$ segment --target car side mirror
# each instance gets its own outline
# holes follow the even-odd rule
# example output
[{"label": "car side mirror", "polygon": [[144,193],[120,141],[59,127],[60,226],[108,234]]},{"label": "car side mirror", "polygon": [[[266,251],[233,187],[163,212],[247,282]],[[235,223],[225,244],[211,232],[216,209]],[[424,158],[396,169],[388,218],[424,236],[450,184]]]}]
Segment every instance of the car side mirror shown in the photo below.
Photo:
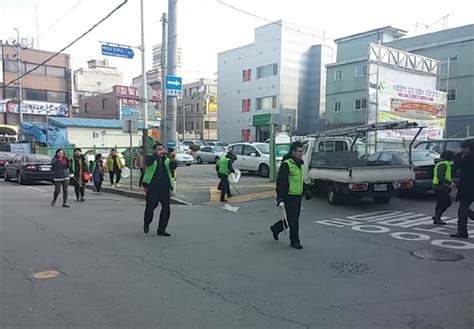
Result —
[{"label": "car side mirror", "polygon": [[251,155],[249,156],[253,157],[257,157],[257,154],[254,152],[253,152],[249,154]]}]

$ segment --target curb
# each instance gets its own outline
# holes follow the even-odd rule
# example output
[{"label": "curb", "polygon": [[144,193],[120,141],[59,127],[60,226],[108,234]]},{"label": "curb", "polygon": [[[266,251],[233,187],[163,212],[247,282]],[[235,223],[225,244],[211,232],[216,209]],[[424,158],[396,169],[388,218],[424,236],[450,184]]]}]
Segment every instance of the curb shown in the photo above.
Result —
[{"label": "curb", "polygon": [[[120,195],[144,200],[147,198],[144,194],[132,191],[117,189],[110,188],[106,187],[102,187],[102,191],[106,193],[108,193]],[[190,206],[193,204],[189,202],[176,197],[171,196],[171,204],[184,205]],[[92,185],[85,185],[85,188],[89,190],[93,190],[93,189]]]}]

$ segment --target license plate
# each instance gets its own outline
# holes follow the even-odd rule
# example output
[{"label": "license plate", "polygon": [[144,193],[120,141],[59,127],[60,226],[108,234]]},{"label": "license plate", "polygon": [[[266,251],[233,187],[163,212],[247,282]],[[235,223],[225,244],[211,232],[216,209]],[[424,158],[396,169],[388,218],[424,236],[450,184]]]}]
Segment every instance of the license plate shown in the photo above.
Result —
[{"label": "license plate", "polygon": [[43,166],[42,165],[39,169],[41,170],[39,171],[51,171],[51,167]]},{"label": "license plate", "polygon": [[374,184],[374,191],[387,191],[387,184]]}]

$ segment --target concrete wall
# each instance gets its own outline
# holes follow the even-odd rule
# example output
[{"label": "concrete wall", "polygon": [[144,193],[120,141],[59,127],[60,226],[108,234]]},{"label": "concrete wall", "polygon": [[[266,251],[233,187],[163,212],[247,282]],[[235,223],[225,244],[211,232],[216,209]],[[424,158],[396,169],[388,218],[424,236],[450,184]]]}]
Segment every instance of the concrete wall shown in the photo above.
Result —
[{"label": "concrete wall", "polygon": [[[118,104],[118,100],[113,93],[99,95],[83,99],[80,99],[79,104],[78,113],[76,113],[76,117],[85,118],[118,119],[120,118],[120,116]],[[103,103],[105,99],[105,108]]]},{"label": "concrete wall", "polygon": [[[129,134],[124,134],[121,129],[86,128],[67,127],[67,137],[70,143],[74,144],[79,147],[108,147],[113,148],[116,146],[120,147],[129,146],[130,142]],[[133,135],[132,139],[133,141],[133,146],[137,146],[141,145],[142,135],[141,129],[137,134]],[[98,134],[100,138],[94,138],[94,132]]]}]

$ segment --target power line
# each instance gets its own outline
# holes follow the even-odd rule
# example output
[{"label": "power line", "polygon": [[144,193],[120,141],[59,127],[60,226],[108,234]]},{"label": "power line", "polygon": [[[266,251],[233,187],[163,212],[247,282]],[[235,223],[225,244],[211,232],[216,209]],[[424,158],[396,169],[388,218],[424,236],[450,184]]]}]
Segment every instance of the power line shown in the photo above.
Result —
[{"label": "power line", "polygon": [[24,73],[18,77],[14,79],[5,85],[6,86],[12,85],[12,84],[21,79],[25,76],[33,72],[50,61],[51,60],[63,52],[92,31],[110,17],[128,2],[128,0],[123,0],[123,2],[116,7],[109,13],[81,35],[66,46],[59,51],[57,52],[41,63],[37,65],[28,71]]},{"label": "power line", "polygon": [[[245,10],[234,6],[230,4],[226,3],[221,0],[216,0],[216,2],[232,9],[258,19],[263,20],[269,23],[280,26],[283,28],[294,31],[295,32],[318,38],[322,37],[312,33],[288,26],[286,26],[279,22],[276,22],[267,18],[258,15]],[[323,34],[323,39],[325,39],[326,33],[326,31],[320,30]]]},{"label": "power line", "polygon": [[79,0],[68,10],[58,19],[52,24],[49,27],[45,32],[40,35],[41,36],[43,36],[48,32],[61,21],[71,12],[83,1],[81,0]]}]

